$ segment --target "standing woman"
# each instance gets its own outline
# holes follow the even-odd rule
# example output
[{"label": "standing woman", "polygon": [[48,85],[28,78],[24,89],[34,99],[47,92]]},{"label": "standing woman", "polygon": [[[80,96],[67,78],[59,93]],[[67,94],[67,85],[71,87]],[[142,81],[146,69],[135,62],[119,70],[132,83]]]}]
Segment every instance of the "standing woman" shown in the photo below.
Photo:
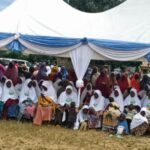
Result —
[{"label": "standing woman", "polygon": [[56,92],[51,81],[46,81],[45,79],[42,83],[41,87],[42,91],[41,89],[41,94],[38,98],[38,104],[35,117],[33,123],[36,125],[41,125],[43,121],[51,121],[51,120],[55,113],[55,110],[57,106],[56,101],[57,103],[57,99]]},{"label": "standing woman", "polygon": [[10,79],[6,79],[5,83],[4,84],[2,96],[2,100],[4,104],[3,116],[6,120],[8,116],[8,109],[13,105],[14,105],[18,104],[19,100],[18,101],[18,97],[17,95],[13,84],[11,80]]},{"label": "standing woman", "polygon": [[94,94],[91,98],[89,106],[89,115],[88,122],[89,128],[100,128],[102,125],[102,119],[104,108],[104,101],[105,99],[102,95],[101,91],[97,90],[96,91],[95,89]]}]

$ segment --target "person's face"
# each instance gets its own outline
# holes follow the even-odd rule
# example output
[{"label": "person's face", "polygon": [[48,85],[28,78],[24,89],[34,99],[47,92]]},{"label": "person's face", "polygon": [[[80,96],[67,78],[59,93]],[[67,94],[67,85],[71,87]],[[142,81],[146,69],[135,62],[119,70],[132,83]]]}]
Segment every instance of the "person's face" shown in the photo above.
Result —
[{"label": "person's face", "polygon": [[91,90],[91,85],[89,84],[88,83],[87,88],[88,91]]},{"label": "person's face", "polygon": [[132,90],[130,93],[131,98],[132,97],[136,96],[135,95],[135,94]]},{"label": "person's face", "polygon": [[27,86],[30,88],[32,87],[32,81],[30,81]]},{"label": "person's face", "polygon": [[20,84],[22,84],[22,81],[19,77],[18,82]]},{"label": "person's face", "polygon": [[43,81],[40,81],[39,84],[40,89],[41,88]]},{"label": "person's face", "polygon": [[42,89],[45,91],[47,91],[47,87],[43,86],[42,85]]},{"label": "person's face", "polygon": [[145,111],[141,111],[140,113],[144,118],[146,114]]},{"label": "person's face", "polygon": [[11,86],[11,82],[9,81],[8,80],[6,84],[7,88],[10,88]]},{"label": "person's face", "polygon": [[86,114],[88,113],[88,109],[83,109],[83,113]]},{"label": "person's face", "polygon": [[69,87],[67,90],[66,88],[66,92],[69,96],[72,92],[72,91]]},{"label": "person's face", "polygon": [[32,82],[33,87],[36,87],[36,83],[37,82],[33,81]]},{"label": "person's face", "polygon": [[118,97],[119,95],[119,93],[116,89],[114,92],[115,97]]},{"label": "person's face", "polygon": [[146,91],[150,90],[149,89],[148,85],[145,85],[144,90]]},{"label": "person's face", "polygon": [[94,97],[96,100],[99,96],[97,93],[94,93]]},{"label": "person's face", "polygon": [[2,77],[1,83],[2,82],[4,84],[6,80],[6,78]]}]

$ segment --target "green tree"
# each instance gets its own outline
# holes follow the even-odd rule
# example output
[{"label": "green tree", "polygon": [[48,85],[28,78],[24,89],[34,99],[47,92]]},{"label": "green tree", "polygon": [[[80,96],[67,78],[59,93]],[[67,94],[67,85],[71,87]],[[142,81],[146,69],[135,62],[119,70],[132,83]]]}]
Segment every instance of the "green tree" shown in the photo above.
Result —
[{"label": "green tree", "polygon": [[107,10],[116,6],[125,1],[126,0],[63,0],[75,8],[81,10],[81,11],[90,12],[99,12]]}]

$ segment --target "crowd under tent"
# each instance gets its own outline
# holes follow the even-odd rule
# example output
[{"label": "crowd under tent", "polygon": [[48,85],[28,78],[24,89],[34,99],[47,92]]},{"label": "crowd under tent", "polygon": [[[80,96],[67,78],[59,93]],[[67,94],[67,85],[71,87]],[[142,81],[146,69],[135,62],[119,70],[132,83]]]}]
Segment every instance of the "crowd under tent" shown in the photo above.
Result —
[{"label": "crowd under tent", "polygon": [[1,0],[0,3],[0,48],[3,49],[5,48],[9,50],[32,54],[41,54],[62,57],[70,57],[78,79],[77,86],[79,87],[83,86],[82,79],[86,71],[91,59],[124,61],[133,61],[138,60],[141,58],[150,58],[150,12],[149,10],[150,6],[150,0],[127,0],[123,3],[107,11],[99,13],[87,13],[77,10],[70,6],[62,0]]}]

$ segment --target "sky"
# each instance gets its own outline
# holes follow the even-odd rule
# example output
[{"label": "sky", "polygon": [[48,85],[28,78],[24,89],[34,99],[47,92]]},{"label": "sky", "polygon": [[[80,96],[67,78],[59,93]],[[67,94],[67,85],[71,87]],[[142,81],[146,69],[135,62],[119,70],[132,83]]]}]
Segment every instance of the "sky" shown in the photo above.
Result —
[{"label": "sky", "polygon": [[8,8],[6,7],[10,5],[16,0],[0,0],[0,11],[5,10],[3,9]]}]

